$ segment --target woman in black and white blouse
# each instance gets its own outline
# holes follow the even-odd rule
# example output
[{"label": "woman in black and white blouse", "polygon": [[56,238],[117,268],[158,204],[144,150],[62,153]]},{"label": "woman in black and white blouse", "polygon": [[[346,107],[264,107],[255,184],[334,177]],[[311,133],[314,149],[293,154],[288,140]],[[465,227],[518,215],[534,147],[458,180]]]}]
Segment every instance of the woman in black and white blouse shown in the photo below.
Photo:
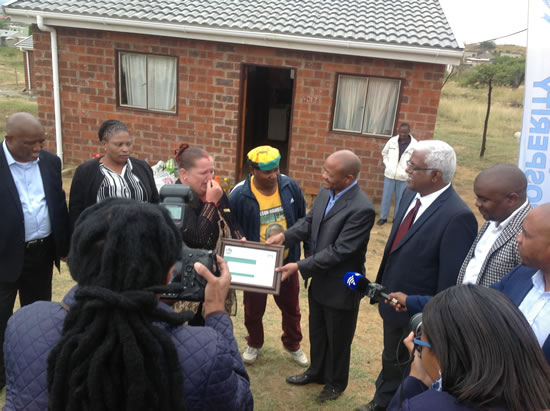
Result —
[{"label": "woman in black and white blouse", "polygon": [[127,127],[119,120],[106,120],[100,127],[98,135],[104,151],[104,155],[90,160],[80,165],[75,172],[70,190],[69,211],[71,230],[82,211],[86,208],[106,198],[114,197],[121,198],[128,198],[143,202],[159,203],[159,198],[150,166],[144,161],[130,156],[132,141]]}]

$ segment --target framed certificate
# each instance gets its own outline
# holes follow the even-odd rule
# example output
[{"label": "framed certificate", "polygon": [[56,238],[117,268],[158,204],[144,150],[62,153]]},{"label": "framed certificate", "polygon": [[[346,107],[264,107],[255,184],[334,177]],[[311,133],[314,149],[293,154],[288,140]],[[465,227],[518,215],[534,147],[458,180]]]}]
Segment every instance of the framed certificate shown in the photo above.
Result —
[{"label": "framed certificate", "polygon": [[280,283],[281,273],[275,272],[275,268],[283,265],[283,260],[284,246],[280,245],[267,245],[263,243],[248,241],[245,242],[238,240],[223,238],[220,242],[218,254],[224,258],[227,263],[229,271],[232,277],[231,282],[231,288],[254,292],[266,293],[278,295],[280,290]]}]

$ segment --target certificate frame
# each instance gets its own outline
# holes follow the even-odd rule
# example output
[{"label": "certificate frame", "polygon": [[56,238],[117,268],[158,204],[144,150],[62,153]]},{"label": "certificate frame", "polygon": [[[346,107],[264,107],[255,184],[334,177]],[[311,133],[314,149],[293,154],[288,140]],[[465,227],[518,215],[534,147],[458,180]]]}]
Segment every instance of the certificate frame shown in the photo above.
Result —
[{"label": "certificate frame", "polygon": [[[264,243],[252,241],[243,241],[226,238],[222,238],[217,250],[218,255],[224,258],[227,263],[232,278],[230,288],[253,292],[278,295],[280,291],[281,273],[275,271],[275,268],[283,265],[284,257],[284,245],[268,245]],[[258,271],[258,261],[262,265]]]}]

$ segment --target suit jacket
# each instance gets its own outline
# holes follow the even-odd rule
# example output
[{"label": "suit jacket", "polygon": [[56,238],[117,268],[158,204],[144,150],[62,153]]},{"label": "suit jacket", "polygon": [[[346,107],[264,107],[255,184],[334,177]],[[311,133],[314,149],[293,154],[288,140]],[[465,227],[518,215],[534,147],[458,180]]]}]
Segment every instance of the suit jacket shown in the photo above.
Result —
[{"label": "suit jacket", "polygon": [[[533,288],[532,277],[538,270],[524,265],[519,265],[507,275],[503,277],[501,281],[492,285],[491,287],[503,293],[511,299],[515,305],[519,307],[521,303],[531,289]],[[549,364],[550,364],[550,334],[545,341],[542,347],[543,352]]]},{"label": "suit jacket", "polygon": [[[19,276],[23,267],[24,255],[25,232],[23,211],[17,188],[8,165],[4,150],[0,147],[0,202],[3,216],[0,220],[0,271],[0,281],[7,282],[15,282]],[[61,161],[57,156],[43,150],[39,154],[39,167],[42,179],[55,246],[55,263],[59,269],[59,258],[67,255],[69,242],[68,229],[68,215],[65,194],[62,187],[61,168]]]},{"label": "suit jacket", "polygon": [[322,188],[308,214],[297,222],[285,232],[285,245],[288,246],[311,238],[312,255],[297,263],[304,280],[311,278],[311,296],[320,304],[336,309],[352,310],[358,307],[361,295],[347,287],[344,280],[346,272],[350,271],[364,273],[365,255],[370,234],[375,218],[375,213],[372,202],[359,186],[355,185],[340,197],[325,217],[324,214],[330,195],[328,190]]},{"label": "suit jacket", "polygon": [[[410,295],[434,295],[438,292],[455,284],[462,263],[477,233],[477,222],[472,212],[451,186],[440,195],[422,214],[414,223],[390,255],[391,246],[404,216],[416,193],[408,189],[405,191],[386,246],[376,281],[386,287],[389,292],[400,291]],[[385,322],[396,328],[407,326],[409,318],[408,312],[398,313],[388,304],[379,304],[379,312]]]},{"label": "suit jacket", "polygon": [[[520,263],[520,259],[518,249],[518,244],[515,237],[522,231],[522,224],[527,214],[532,208],[531,204],[527,202],[510,221],[506,227],[498,237],[489,252],[482,266],[476,282],[478,284],[487,287],[499,281],[507,273]],[[468,264],[472,258],[478,242],[488,228],[490,222],[487,220],[480,230],[463,263],[457,280],[457,284],[462,284]]]},{"label": "suit jacket", "polygon": [[[73,177],[70,191],[69,206],[70,230],[73,231],[76,222],[83,210],[97,202],[97,196],[99,188],[104,179],[104,176],[99,168],[100,158],[93,158],[78,166]],[[143,186],[149,203],[159,203],[159,195],[156,187],[152,170],[146,161],[131,157],[130,158],[133,167],[132,171],[139,179]]]}]

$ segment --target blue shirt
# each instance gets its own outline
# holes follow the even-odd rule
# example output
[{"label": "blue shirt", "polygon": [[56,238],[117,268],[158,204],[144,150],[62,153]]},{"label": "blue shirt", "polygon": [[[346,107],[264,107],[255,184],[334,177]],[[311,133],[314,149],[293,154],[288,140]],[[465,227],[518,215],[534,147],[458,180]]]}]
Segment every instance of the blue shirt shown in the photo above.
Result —
[{"label": "blue shirt", "polygon": [[43,184],[39,166],[39,159],[30,162],[22,163],[15,160],[9,151],[6,141],[4,139],[3,148],[7,162],[18,192],[24,216],[25,238],[25,242],[37,239],[48,237],[51,233],[51,226]]},{"label": "blue shirt", "polygon": [[353,183],[346,188],[335,195],[333,189],[329,190],[329,192],[330,198],[325,210],[324,216],[328,215],[327,214],[331,209],[339,198],[345,193],[350,190],[353,186],[357,185],[357,181],[356,179]]},{"label": "blue shirt", "polygon": [[541,348],[550,334],[550,291],[545,291],[545,283],[543,274],[539,269],[532,277],[533,286],[518,307],[525,317],[533,330]]}]

